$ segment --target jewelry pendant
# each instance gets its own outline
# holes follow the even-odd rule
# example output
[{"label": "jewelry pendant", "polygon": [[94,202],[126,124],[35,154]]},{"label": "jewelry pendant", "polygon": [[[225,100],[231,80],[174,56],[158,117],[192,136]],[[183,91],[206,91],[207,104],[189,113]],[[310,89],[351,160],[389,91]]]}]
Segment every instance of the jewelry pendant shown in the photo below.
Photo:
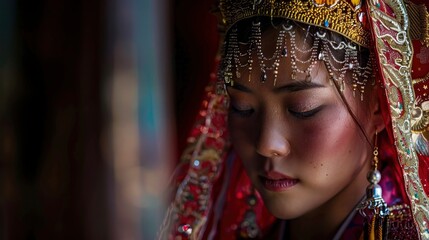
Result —
[{"label": "jewelry pendant", "polygon": [[287,55],[287,49],[285,48],[284,47],[281,53],[281,56],[284,57],[288,56]]},{"label": "jewelry pendant", "polygon": [[307,72],[305,81],[307,82],[311,82],[311,77],[310,72]]},{"label": "jewelry pendant", "polygon": [[265,69],[261,69],[262,74],[261,75],[261,82],[264,83],[267,79],[267,75]]},{"label": "jewelry pendant", "polygon": [[291,73],[291,78],[292,80],[296,80],[296,70],[293,70],[292,75]]}]

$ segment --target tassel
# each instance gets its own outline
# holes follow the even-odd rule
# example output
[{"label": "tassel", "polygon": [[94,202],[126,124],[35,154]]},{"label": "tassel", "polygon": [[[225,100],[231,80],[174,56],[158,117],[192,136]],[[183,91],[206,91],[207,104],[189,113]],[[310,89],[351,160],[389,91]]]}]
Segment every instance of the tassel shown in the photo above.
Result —
[{"label": "tassel", "polygon": [[364,236],[365,237],[360,239],[369,240],[381,240],[386,239],[387,235],[387,230],[386,232],[387,226],[387,216],[382,216],[379,214],[375,214],[369,222],[368,220],[365,224],[365,229]]},{"label": "tassel", "polygon": [[[367,175],[367,179],[370,184],[366,190],[366,197],[360,204],[357,208],[362,216],[366,219],[365,223],[363,237],[364,235],[364,240],[382,240],[386,239],[387,235],[387,222],[389,211],[386,203],[382,197],[382,187],[378,184],[381,178],[381,173],[377,170],[378,160],[378,149],[375,145],[373,155],[374,155],[373,168]],[[377,133],[376,138],[375,142],[377,143]]]}]

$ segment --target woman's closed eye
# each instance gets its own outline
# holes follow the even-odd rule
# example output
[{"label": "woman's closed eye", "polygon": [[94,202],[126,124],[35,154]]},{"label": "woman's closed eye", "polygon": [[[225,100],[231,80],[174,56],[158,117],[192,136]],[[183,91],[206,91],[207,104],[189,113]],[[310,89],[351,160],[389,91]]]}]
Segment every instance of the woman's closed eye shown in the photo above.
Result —
[{"label": "woman's closed eye", "polygon": [[255,110],[249,107],[242,107],[236,106],[233,104],[231,104],[230,107],[232,113],[236,114],[241,117],[250,117],[253,113],[254,111]]},{"label": "woman's closed eye", "polygon": [[314,108],[310,110],[303,110],[305,111],[300,110],[288,109],[289,113],[290,113],[297,118],[302,119],[313,117],[315,115],[321,110],[322,110],[323,106],[319,106],[319,107]]}]

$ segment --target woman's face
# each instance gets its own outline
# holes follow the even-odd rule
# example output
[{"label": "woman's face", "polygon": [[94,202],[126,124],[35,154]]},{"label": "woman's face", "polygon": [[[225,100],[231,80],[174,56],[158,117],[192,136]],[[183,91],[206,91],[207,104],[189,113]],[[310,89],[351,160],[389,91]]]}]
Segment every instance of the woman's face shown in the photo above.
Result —
[{"label": "woman's face", "polygon": [[[261,72],[257,60],[255,56],[250,82],[247,69],[241,69],[241,78],[235,78],[233,86],[227,86],[230,99],[229,127],[234,148],[242,160],[246,170],[254,185],[263,198],[266,206],[275,216],[284,219],[293,219],[312,212],[340,204],[351,199],[350,195],[358,195],[357,199],[363,197],[367,183],[365,176],[369,169],[372,149],[352,117],[334,86],[329,82],[328,73],[323,62],[317,62],[311,73],[311,82],[305,81],[305,76],[298,75],[294,81],[290,78],[292,71],[289,57],[281,60],[276,85],[273,84],[273,74],[267,71],[268,79],[264,82],[260,81]],[[347,88],[343,93],[357,119],[368,136],[373,136],[376,129],[374,111],[366,98],[362,103],[359,96],[353,98],[351,89]],[[274,44],[277,38],[277,30],[268,30],[262,34],[262,48],[266,57],[272,56]],[[297,32],[297,42],[301,40]]]}]

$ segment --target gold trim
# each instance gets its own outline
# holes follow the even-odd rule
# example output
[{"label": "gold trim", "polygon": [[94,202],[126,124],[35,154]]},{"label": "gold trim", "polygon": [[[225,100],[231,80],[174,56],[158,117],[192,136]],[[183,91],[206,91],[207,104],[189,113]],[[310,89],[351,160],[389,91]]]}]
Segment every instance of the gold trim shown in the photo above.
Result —
[{"label": "gold trim", "polygon": [[412,80],[413,85],[416,84],[420,83],[424,81],[429,80],[429,71],[424,77],[420,78],[416,78]]},{"label": "gold trim", "polygon": [[407,0],[403,2],[405,2],[410,21],[410,36],[412,40],[417,39],[421,41],[426,47],[429,47],[429,14],[427,9],[425,5],[424,4],[420,4],[418,5],[408,0]]},{"label": "gold trim", "polygon": [[[395,139],[395,145],[397,149],[399,162],[403,171],[405,186],[408,197],[410,201],[412,211],[418,230],[421,239],[429,239],[429,201],[428,197],[425,193],[419,177],[419,160],[412,139],[411,124],[412,118],[412,114],[415,104],[415,98],[411,75],[411,65],[413,53],[412,44],[408,33],[409,27],[408,17],[404,3],[400,0],[384,0],[384,3],[388,5],[394,12],[395,18],[386,14],[380,10],[378,1],[383,0],[371,0],[367,3],[370,14],[373,31],[375,35],[375,43],[378,56],[380,63],[380,68],[385,84],[385,88],[391,110],[392,122],[392,126]],[[399,57],[393,60],[386,57],[385,53],[390,51],[390,48],[399,53]],[[389,30],[380,32],[379,26]]]}]

